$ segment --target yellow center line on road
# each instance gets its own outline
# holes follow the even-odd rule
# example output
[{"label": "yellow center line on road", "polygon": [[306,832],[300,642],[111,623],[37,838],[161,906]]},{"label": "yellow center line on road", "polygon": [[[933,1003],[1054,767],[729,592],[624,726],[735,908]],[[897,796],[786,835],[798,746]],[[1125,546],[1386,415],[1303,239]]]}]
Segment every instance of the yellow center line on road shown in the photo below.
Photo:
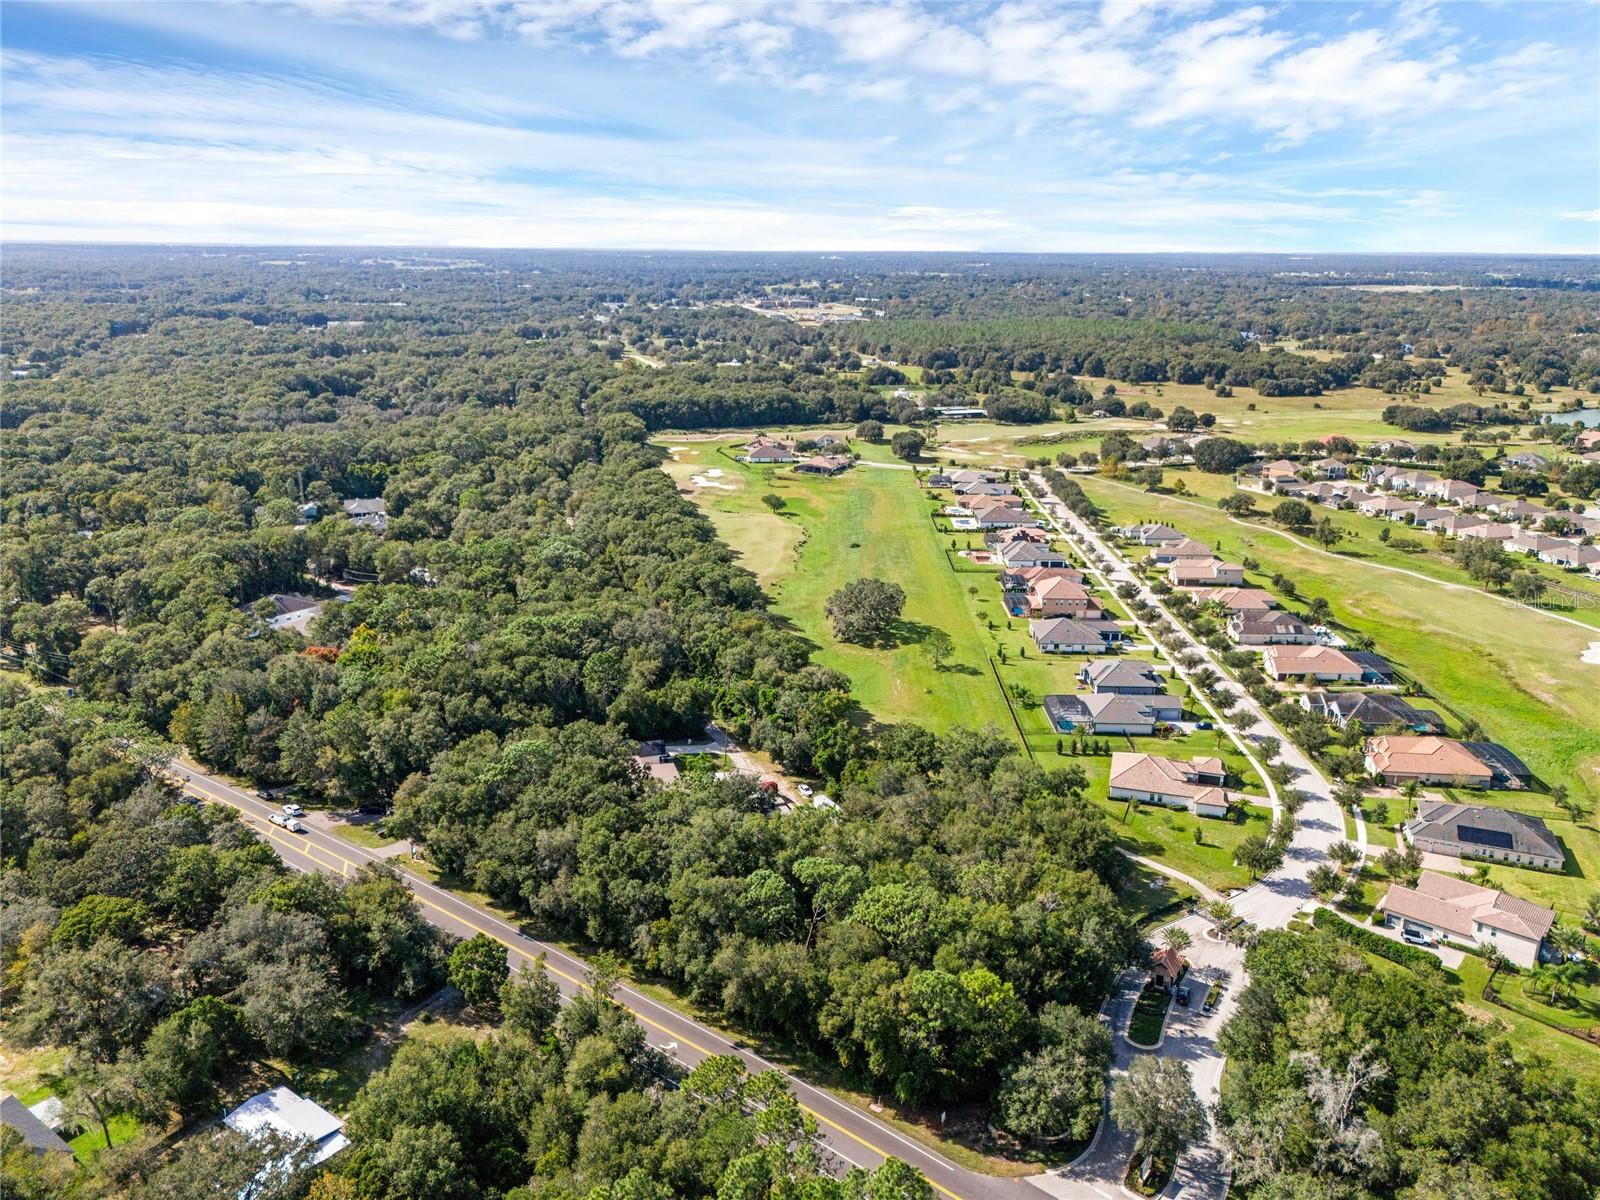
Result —
[{"label": "yellow center line on road", "polygon": [[[226,803],[244,816],[262,822],[259,832],[265,833],[268,839],[310,857],[314,851],[345,866],[358,868],[379,859],[356,860],[310,842],[300,842],[281,835],[274,826],[223,796],[215,796],[196,787],[195,791],[201,797]],[[537,962],[538,956],[479,923],[431,900],[413,886],[412,893],[419,903],[499,943],[512,953],[531,963]],[[803,1103],[797,1106],[818,1121],[885,1159],[895,1156]],[[628,1009],[640,1022],[708,1057],[718,1053],[632,1009]],[[547,957],[542,967],[545,971],[578,987],[587,987],[588,983],[551,965]],[[928,1183],[950,1200],[963,1200],[960,1196],[923,1173]],[[342,875],[344,870],[336,866],[328,868]],[[458,900],[464,907],[468,902]]]}]

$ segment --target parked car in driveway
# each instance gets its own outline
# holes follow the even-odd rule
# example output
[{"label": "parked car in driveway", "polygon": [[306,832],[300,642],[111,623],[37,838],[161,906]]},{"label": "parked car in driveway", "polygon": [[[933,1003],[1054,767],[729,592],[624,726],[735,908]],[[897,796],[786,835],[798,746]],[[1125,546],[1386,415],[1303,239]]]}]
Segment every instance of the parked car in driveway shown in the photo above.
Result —
[{"label": "parked car in driveway", "polygon": [[1432,943],[1426,936],[1417,930],[1408,927],[1401,930],[1402,940],[1408,944],[1421,947],[1430,947]]},{"label": "parked car in driveway", "polygon": [[1179,986],[1175,992],[1177,1004],[1183,1007],[1188,1007],[1190,1003],[1192,994],[1189,986]]},{"label": "parked car in driveway", "polygon": [[801,783],[796,786],[799,794],[804,797],[811,797],[813,794],[813,789],[809,784]]}]

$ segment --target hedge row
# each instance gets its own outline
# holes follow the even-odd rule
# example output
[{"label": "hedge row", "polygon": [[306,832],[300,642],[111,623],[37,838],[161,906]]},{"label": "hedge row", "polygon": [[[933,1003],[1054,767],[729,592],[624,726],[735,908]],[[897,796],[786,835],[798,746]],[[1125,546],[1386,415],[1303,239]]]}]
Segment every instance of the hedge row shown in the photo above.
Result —
[{"label": "hedge row", "polygon": [[1312,916],[1315,928],[1328,930],[1336,937],[1383,958],[1408,967],[1443,969],[1438,957],[1422,949],[1391,940],[1369,929],[1353,924],[1329,909],[1318,907]]}]

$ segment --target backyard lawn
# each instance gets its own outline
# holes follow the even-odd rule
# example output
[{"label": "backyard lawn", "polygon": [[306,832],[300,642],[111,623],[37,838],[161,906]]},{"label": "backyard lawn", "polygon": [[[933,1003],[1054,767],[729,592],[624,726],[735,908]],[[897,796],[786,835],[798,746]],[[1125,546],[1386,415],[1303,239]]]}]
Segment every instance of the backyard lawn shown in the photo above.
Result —
[{"label": "backyard lawn", "polygon": [[[1138,805],[1106,797],[1103,788],[1091,788],[1096,803],[1105,811],[1113,833],[1128,851],[1152,859],[1192,877],[1220,892],[1248,886],[1252,881],[1246,870],[1233,864],[1233,851],[1248,835],[1268,833],[1271,821],[1270,809],[1254,805],[1246,806],[1244,821],[1198,817],[1187,812],[1155,805]],[[1194,837],[1197,828],[1203,840],[1197,844]]]}]

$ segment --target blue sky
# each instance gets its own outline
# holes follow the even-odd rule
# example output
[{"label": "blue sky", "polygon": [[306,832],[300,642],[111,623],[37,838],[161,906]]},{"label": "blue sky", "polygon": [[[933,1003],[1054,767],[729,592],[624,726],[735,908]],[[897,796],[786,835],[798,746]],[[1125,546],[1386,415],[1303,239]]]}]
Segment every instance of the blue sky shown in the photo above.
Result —
[{"label": "blue sky", "polygon": [[875,3],[814,0],[314,0],[272,3],[5,3],[3,34],[4,235],[14,239],[750,249],[1600,251],[1600,7],[1592,3],[1078,3]]}]

